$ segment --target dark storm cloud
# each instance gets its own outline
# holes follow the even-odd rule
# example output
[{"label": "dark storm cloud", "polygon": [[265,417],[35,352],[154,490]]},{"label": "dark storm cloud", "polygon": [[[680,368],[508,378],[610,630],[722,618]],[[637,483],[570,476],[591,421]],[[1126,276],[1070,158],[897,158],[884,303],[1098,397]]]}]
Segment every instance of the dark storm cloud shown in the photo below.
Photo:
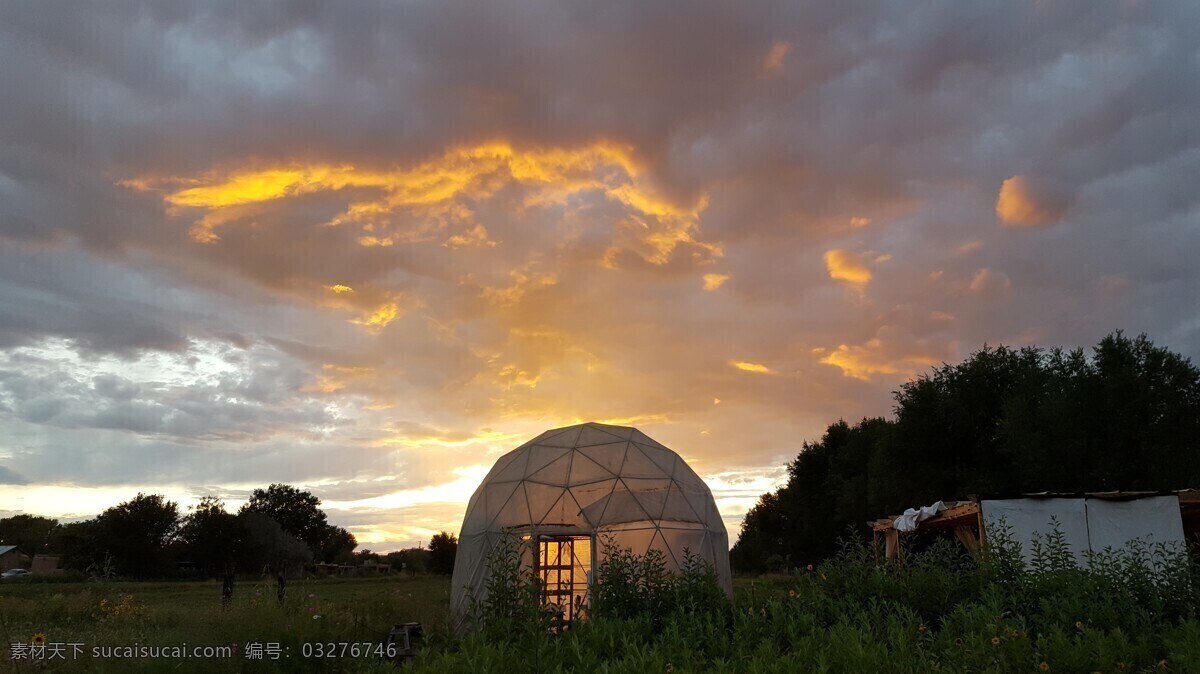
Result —
[{"label": "dark storm cloud", "polygon": [[[1192,3],[691,3],[685,8],[639,4],[231,2],[0,5],[0,440],[15,453],[0,478],[104,484],[155,479],[214,486],[289,478],[323,484],[345,501],[453,480],[456,468],[489,462],[469,444],[488,432],[583,417],[640,419],[710,472],[777,465],[834,418],[887,413],[890,393],[901,380],[991,342],[1088,345],[1115,327],[1141,332],[1194,358],[1200,357],[1197,172],[1200,168],[1200,7]],[[229,187],[245,177],[285,187],[230,204],[178,197],[188,189]],[[550,186],[517,174],[531,166],[563,170]],[[106,452],[87,452],[89,432]]]}]

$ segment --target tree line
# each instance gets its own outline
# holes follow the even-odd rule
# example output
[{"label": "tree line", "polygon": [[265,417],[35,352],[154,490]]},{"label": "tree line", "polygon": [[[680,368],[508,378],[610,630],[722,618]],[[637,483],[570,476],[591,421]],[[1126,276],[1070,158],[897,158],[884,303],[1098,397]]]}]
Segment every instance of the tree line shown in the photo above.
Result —
[{"label": "tree line", "polygon": [[1087,354],[1084,349],[984,347],[961,363],[944,365],[903,385],[894,394],[894,418],[865,418],[853,425],[840,420],[830,425],[820,440],[805,442],[788,469],[786,485],[762,496],[745,518],[730,560],[737,571],[759,571],[820,561],[836,551],[838,539],[852,528],[865,534],[867,521],[940,500],[961,500],[973,495],[1121,490],[1162,490],[1200,487],[1200,370],[1185,357],[1153,344],[1144,334],[1132,339],[1118,331],[1105,337]]},{"label": "tree line", "polygon": [[457,549],[457,537],[444,531],[433,536],[429,545],[380,554],[367,550],[355,551],[358,542],[348,530],[329,524],[317,496],[289,485],[274,484],[253,491],[250,498],[236,513],[227,511],[221,499],[205,496],[185,514],[163,495],[140,494],[88,520],[61,524],[56,519],[25,514],[0,519],[0,543],[15,545],[30,554],[58,554],[61,568],[84,573],[143,579],[193,575],[212,578],[232,574],[276,573],[312,563],[358,564],[372,562],[415,573],[451,574]]},{"label": "tree line", "polygon": [[142,494],[107,509],[93,519],[68,523],[33,515],[18,515],[0,520],[0,539],[31,553],[58,554],[62,569],[135,578],[167,577],[177,574],[182,567],[212,578],[230,571],[255,572],[315,562],[342,562],[351,560],[357,543],[351,532],[328,523],[317,496],[288,485],[274,483],[265,489],[257,489],[236,513],[228,512],[220,499],[208,496],[184,515],[176,503],[159,494]]}]

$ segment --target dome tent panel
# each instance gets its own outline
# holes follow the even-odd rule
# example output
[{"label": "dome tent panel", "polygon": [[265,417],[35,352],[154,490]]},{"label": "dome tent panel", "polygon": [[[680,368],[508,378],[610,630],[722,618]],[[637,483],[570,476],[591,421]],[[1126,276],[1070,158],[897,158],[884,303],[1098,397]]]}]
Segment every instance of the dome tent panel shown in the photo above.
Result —
[{"label": "dome tent panel", "polygon": [[[575,452],[577,456],[584,457],[593,464],[600,467],[608,476],[614,477],[621,474],[622,466],[626,457],[627,450],[630,445],[629,441],[620,441],[620,442],[595,445],[584,448],[578,448]],[[578,477],[572,472],[572,482],[583,481],[592,470],[589,463],[583,462],[584,467]]]},{"label": "dome tent panel", "polygon": [[[611,551],[629,548],[640,556],[655,548],[663,552],[668,567],[675,571],[682,562],[685,547],[712,565],[725,592],[731,593],[728,557],[728,536],[708,486],[678,455],[633,428],[590,423],[546,432],[500,458],[471,498],[464,520],[452,583],[452,612],[461,628],[473,598],[483,600],[492,553],[504,536],[529,539],[534,547],[568,545],[579,545],[598,563]],[[556,583],[565,577],[574,583],[584,566],[557,574]],[[532,564],[531,555],[523,563]]]},{"label": "dome tent panel", "polygon": [[607,430],[599,426],[585,426],[580,432],[577,443],[573,446],[577,449],[597,445],[610,444],[614,442],[626,442],[629,438],[622,437]]},{"label": "dome tent panel", "polygon": [[574,448],[578,443],[579,434],[582,430],[582,426],[575,426],[560,429],[556,429],[546,432],[528,444],[533,445],[540,445],[549,447]]}]

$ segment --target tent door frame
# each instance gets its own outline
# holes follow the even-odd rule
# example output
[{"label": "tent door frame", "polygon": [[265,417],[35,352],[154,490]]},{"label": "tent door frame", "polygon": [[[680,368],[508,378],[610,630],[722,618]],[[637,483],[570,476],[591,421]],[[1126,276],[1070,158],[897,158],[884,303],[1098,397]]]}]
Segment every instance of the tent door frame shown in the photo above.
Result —
[{"label": "tent door frame", "polygon": [[[588,533],[562,533],[533,535],[536,544],[533,551],[533,569],[534,575],[542,585],[541,591],[544,599],[549,600],[551,596],[558,597],[570,597],[562,618],[562,623],[569,626],[579,616],[575,615],[576,608],[574,599],[577,595],[582,597],[581,607],[585,615],[590,606],[592,581],[594,577],[596,556],[595,535]],[[576,567],[575,563],[549,565],[542,562],[544,556],[549,557],[549,552],[546,546],[550,543],[569,544],[570,562],[578,558],[575,552],[575,542],[583,540],[588,541],[588,556],[582,593],[579,592],[572,573]],[[549,583],[547,572],[557,572],[556,590],[548,590]],[[564,570],[568,574],[567,590],[562,590]],[[562,562],[562,547],[558,549],[557,561]],[[552,604],[559,604],[555,601],[547,601]]]}]

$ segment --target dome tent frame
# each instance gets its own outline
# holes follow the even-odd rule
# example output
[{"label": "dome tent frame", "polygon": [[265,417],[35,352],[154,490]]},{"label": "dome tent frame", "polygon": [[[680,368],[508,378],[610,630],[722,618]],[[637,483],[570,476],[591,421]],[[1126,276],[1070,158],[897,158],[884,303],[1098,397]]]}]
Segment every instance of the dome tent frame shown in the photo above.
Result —
[{"label": "dome tent frame", "polygon": [[[635,428],[591,423],[549,430],[499,458],[471,497],[463,521],[452,582],[451,609],[457,623],[463,627],[472,602],[485,599],[490,556],[503,537],[517,536],[532,543],[522,554],[522,566],[539,573],[539,561],[548,554],[561,554],[562,548],[555,544],[564,537],[586,538],[590,560],[571,558],[570,587],[584,586],[584,601],[592,581],[592,571],[609,553],[629,549],[640,555],[656,549],[662,552],[668,569],[677,570],[683,565],[685,550],[712,566],[725,593],[732,594],[728,555],[728,535],[710,489],[681,457]],[[554,564],[560,572],[568,565]]]}]

